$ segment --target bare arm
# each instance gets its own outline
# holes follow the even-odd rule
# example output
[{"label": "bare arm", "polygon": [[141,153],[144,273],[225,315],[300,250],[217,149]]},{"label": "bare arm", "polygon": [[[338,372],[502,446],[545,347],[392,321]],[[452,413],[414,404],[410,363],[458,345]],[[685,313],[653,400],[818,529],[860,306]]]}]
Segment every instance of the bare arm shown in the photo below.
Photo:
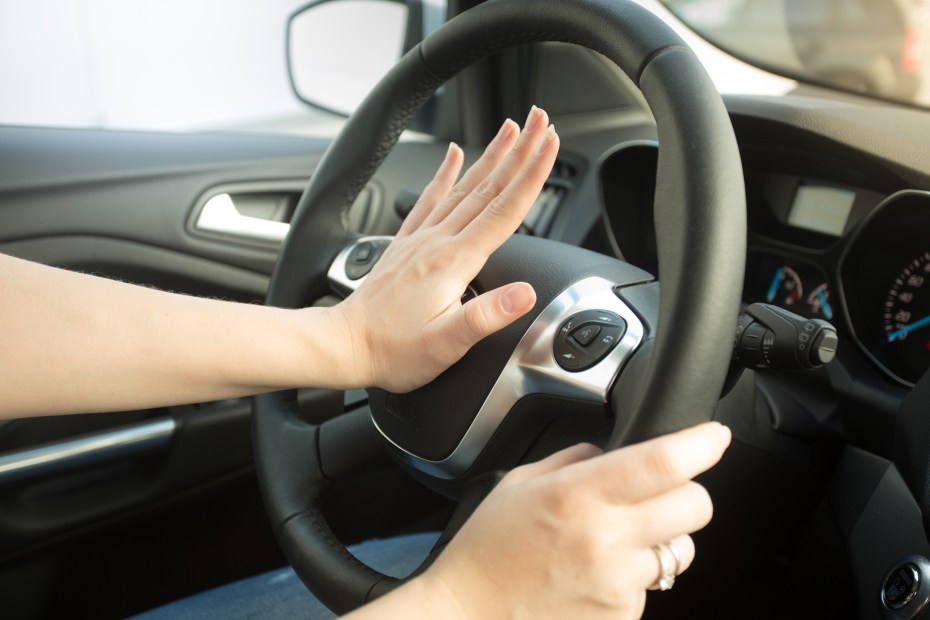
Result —
[{"label": "bare arm", "polygon": [[32,414],[135,409],[154,405],[212,400],[289,386],[308,385],[307,366],[313,364],[318,385],[339,385],[342,363],[324,364],[335,324],[330,310],[314,309],[298,312],[173,294],[91,276],[63,271],[0,255],[0,300],[5,309],[0,318],[0,330],[4,335],[0,375],[4,376],[0,410],[8,417]]},{"label": "bare arm", "polygon": [[377,386],[406,391],[429,381],[462,356],[474,343],[530,310],[536,298],[530,285],[518,283],[487,293],[463,306],[459,297],[492,252],[514,232],[543,185],[558,151],[558,140],[543,111],[533,109],[523,131],[509,120],[478,162],[458,181],[464,154],[454,145],[392,244],[361,287],[336,308],[281,309],[183,296],[43,266],[0,255],[0,333],[4,334],[0,357],[0,417],[124,410],[179,403],[205,401],[293,387],[336,387]]}]

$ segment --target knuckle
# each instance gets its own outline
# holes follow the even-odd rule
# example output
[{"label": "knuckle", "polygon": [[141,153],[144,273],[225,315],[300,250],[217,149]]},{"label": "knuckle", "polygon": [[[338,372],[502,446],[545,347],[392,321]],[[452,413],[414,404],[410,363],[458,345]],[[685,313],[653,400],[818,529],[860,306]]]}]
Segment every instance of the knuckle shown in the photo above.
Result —
[{"label": "knuckle", "polygon": [[501,190],[500,186],[492,177],[481,182],[474,190],[474,196],[482,202],[487,203],[492,203]]},{"label": "knuckle", "polygon": [[683,475],[680,461],[677,457],[676,452],[663,445],[650,452],[648,456],[648,462],[649,470],[654,472],[663,479],[673,481],[681,479]]},{"label": "knuckle", "polygon": [[544,497],[544,505],[548,513],[558,520],[573,519],[580,522],[583,515],[581,509],[582,497],[580,497],[576,486],[568,483],[557,476],[555,481],[548,487]]},{"label": "knuckle", "polygon": [[603,454],[605,450],[592,443],[585,441],[574,445],[569,449],[581,456],[581,458],[588,459]]},{"label": "knuckle", "polygon": [[432,243],[420,247],[418,251],[419,258],[415,259],[415,266],[414,266],[416,277],[422,280],[433,274],[441,273],[444,266],[447,262],[440,249],[434,247]]},{"label": "knuckle", "polygon": [[526,177],[532,178],[538,171],[539,162],[535,158],[531,158],[523,163],[520,169],[520,175]]},{"label": "knuckle", "polygon": [[476,337],[482,337],[489,333],[490,323],[489,319],[482,304],[476,299],[465,304],[464,311],[465,324],[470,335]]},{"label": "knuckle", "polygon": [[498,218],[503,216],[510,211],[510,202],[500,195],[499,195],[489,203],[485,210],[488,215],[493,218]]},{"label": "knuckle", "polygon": [[453,204],[457,204],[463,200],[468,193],[462,185],[461,183],[456,183],[452,188],[447,195],[447,199],[452,201]]},{"label": "knuckle", "polygon": [[578,558],[584,566],[595,568],[606,565],[607,553],[607,546],[602,539],[590,530],[589,530],[578,537],[574,544],[574,546],[578,554]]}]

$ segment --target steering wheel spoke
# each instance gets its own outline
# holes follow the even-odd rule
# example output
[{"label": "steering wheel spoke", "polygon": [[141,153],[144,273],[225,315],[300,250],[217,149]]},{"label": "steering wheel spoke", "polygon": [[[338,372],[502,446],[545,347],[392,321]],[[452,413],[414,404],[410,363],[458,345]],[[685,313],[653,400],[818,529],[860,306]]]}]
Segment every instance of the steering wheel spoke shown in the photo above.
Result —
[{"label": "steering wheel spoke", "polygon": [[571,285],[548,304],[538,315],[521,338],[461,439],[449,455],[441,459],[425,458],[399,445],[378,423],[379,416],[374,416],[375,425],[397,457],[419,471],[436,479],[449,480],[462,478],[472,467],[508,414],[523,398],[535,395],[553,396],[601,404],[607,403],[610,387],[625,363],[643,340],[645,329],[637,314],[613,292],[616,283],[596,276],[583,279]]},{"label": "steering wheel spoke", "polygon": [[345,297],[356,290],[365,279],[393,239],[393,236],[365,236],[357,239],[348,244],[335,258],[327,273],[328,280],[333,291]]}]

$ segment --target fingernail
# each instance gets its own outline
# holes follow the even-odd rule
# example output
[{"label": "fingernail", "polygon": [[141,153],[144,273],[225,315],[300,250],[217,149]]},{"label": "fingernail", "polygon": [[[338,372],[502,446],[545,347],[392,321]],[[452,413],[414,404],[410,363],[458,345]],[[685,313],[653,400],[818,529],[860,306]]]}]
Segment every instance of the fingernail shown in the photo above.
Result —
[{"label": "fingernail", "polygon": [[732,431],[726,425],[720,424],[718,430],[720,434],[721,441],[724,445],[728,445],[732,438]]},{"label": "fingernail", "polygon": [[537,148],[537,153],[541,153],[546,150],[551,142],[553,141],[556,135],[555,131],[554,124],[551,124],[548,128],[543,138],[540,142]]},{"label": "fingernail", "polygon": [[528,133],[534,131],[537,127],[539,123],[539,116],[540,116],[537,112],[538,109],[537,106],[533,105],[528,115],[526,122],[524,126],[524,131]]},{"label": "fingernail", "polygon": [[445,158],[446,162],[450,159],[452,154],[457,147],[457,144],[454,142],[450,142],[447,151]]},{"label": "fingernail", "polygon": [[521,314],[528,310],[531,305],[535,302],[535,296],[532,288],[524,285],[515,284],[504,291],[501,296],[501,308],[508,314]]},{"label": "fingernail", "polygon": [[514,131],[515,122],[508,118],[504,122],[501,127],[495,139],[498,140],[503,140],[511,136]]}]

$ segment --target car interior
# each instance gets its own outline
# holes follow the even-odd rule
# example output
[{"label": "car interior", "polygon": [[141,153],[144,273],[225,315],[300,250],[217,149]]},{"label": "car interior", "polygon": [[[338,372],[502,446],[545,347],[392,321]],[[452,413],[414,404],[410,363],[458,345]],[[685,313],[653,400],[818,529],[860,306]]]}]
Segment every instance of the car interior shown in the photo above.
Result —
[{"label": "car interior", "polygon": [[[215,132],[188,133],[0,125],[0,252],[38,262],[192,295],[287,306],[339,303],[371,269],[454,139],[473,162],[506,117],[522,121],[532,104],[547,109],[561,137],[561,150],[548,182],[520,229],[472,285],[477,294],[518,277],[532,280],[542,300],[532,314],[474,350],[446,376],[408,395],[306,388],[272,395],[111,414],[85,414],[0,420],[0,613],[4,618],[123,617],[289,563],[340,613],[397,584],[357,575],[338,564],[341,545],[409,532],[444,531],[437,552],[504,471],[583,440],[612,448],[709,418],[726,423],[735,437],[721,464],[698,479],[714,497],[714,521],[694,536],[699,559],[669,592],[649,593],[646,618],[912,618],[922,616],[930,596],[930,378],[930,297],[921,288],[930,276],[930,112],[877,94],[807,82],[788,95],[717,95],[710,80],[668,27],[632,1],[449,0],[446,25],[422,43],[408,28],[404,57],[334,138]],[[326,520],[335,540],[289,519],[308,502]],[[594,352],[578,342],[576,324],[616,336]],[[510,400],[497,396],[496,385],[517,367],[526,390]],[[480,430],[486,434],[470,456],[457,449]],[[556,358],[581,354],[579,366]]]}]

